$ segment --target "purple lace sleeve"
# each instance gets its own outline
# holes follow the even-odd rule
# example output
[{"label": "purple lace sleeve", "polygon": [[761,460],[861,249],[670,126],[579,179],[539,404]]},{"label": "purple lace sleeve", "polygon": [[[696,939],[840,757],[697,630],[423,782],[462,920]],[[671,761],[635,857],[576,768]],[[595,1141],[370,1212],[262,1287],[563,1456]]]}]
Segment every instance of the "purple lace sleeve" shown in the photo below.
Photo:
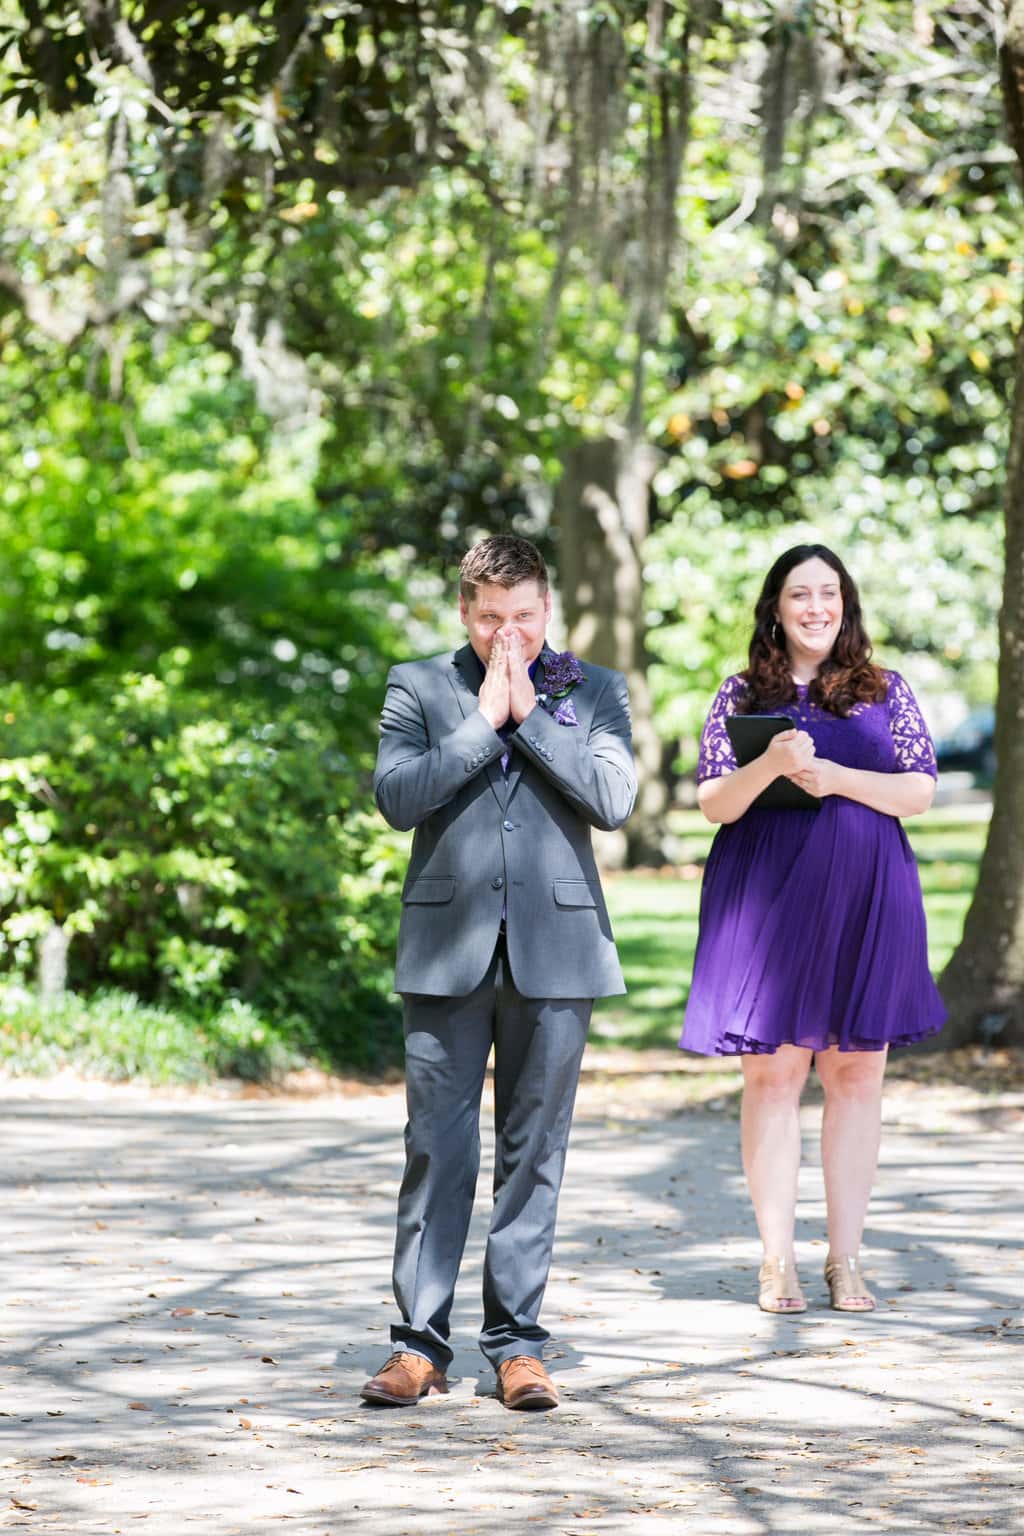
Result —
[{"label": "purple lace sleeve", "polygon": [[744,688],[743,680],[736,675],[727,679],[719,689],[706,720],[701,737],[696,778],[698,784],[734,771],[738,767],[725,724],[727,717],[736,712],[736,704]]},{"label": "purple lace sleeve", "polygon": [[909,686],[899,673],[890,671],[887,702],[891,732],[896,750],[897,772],[923,772],[937,779],[937,768],[933,742],[916,700]]}]

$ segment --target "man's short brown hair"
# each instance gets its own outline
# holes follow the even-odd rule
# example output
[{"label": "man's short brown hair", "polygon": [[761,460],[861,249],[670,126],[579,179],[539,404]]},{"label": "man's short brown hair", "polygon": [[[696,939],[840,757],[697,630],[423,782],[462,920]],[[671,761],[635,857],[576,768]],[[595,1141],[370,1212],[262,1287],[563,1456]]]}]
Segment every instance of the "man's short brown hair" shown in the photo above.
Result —
[{"label": "man's short brown hair", "polygon": [[462,560],[459,571],[459,588],[463,599],[467,604],[472,601],[478,587],[484,585],[494,585],[509,589],[531,579],[536,580],[542,593],[547,591],[548,575],[544,560],[536,546],[524,538],[510,535],[495,535],[481,540],[468,551]]}]

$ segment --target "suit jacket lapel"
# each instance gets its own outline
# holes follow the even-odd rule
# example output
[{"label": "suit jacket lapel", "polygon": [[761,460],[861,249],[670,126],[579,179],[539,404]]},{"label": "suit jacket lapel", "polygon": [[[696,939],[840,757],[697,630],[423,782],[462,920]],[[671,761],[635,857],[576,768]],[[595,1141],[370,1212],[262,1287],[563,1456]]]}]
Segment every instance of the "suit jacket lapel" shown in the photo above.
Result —
[{"label": "suit jacket lapel", "polygon": [[467,644],[453,654],[450,678],[464,716],[477,707],[477,701],[482,680],[479,664],[471,646]]},{"label": "suit jacket lapel", "polygon": [[[452,660],[451,681],[464,717],[477,708],[478,695],[482,681],[479,662],[471,645],[467,644],[454,653]],[[500,807],[504,810],[508,793],[508,787],[499,759],[490,763],[484,770]]]}]

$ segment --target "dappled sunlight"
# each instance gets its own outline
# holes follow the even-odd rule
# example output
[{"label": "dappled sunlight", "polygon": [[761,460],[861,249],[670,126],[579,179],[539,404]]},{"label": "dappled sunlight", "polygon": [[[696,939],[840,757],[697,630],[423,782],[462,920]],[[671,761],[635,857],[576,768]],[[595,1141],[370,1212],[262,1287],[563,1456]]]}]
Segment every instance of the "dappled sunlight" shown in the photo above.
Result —
[{"label": "dappled sunlight", "polygon": [[450,1395],[409,1410],[371,1410],[358,1403],[358,1388],[389,1352],[391,1246],[404,1114],[400,1090],[351,1097],[250,1103],[105,1090],[92,1100],[8,1098],[8,1280],[0,1315],[7,1360],[0,1382],[11,1490],[56,1532],[109,1528],[133,1517],[170,1536],[196,1520],[223,1534],[288,1528],[319,1536],[356,1508],[373,1530],[434,1535],[506,1531],[510,1524],[643,1536],[683,1517],[726,1532],[820,1535],[825,1510],[842,1503],[847,1530],[963,1531],[966,1511],[1009,1531],[1020,1498],[1014,1450],[1023,1403],[1015,1363],[1023,1333],[1019,1236],[1024,1151],[998,1129],[929,1126],[922,1096],[894,1103],[865,1245],[880,1312],[866,1319],[830,1313],[825,1306],[822,1189],[813,1146],[818,1106],[808,1105],[797,1246],[811,1310],[797,1319],[770,1318],[755,1308],[757,1245],[738,1162],[735,1092],[715,1112],[687,1111],[682,1074],[666,1074],[645,1099],[639,1077],[584,1077],[544,1318],[553,1335],[547,1354],[564,1403],[554,1415],[510,1415],[493,1398],[493,1378],[475,1348],[490,1171],[487,1150],[455,1311]]}]

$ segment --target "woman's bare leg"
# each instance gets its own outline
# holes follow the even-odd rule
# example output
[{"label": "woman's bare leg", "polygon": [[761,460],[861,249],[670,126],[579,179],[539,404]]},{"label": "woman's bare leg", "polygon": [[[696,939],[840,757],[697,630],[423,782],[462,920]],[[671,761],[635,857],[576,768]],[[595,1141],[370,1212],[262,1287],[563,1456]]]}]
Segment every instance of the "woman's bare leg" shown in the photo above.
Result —
[{"label": "woman's bare leg", "polygon": [[[856,1257],[859,1251],[866,1215],[877,1167],[880,1140],[882,1087],[888,1051],[843,1052],[833,1048],[816,1055],[816,1068],[826,1096],[822,1130],[822,1160],[825,1184],[830,1256]],[[864,1309],[871,1303],[865,1292]]]},{"label": "woman's bare leg", "polygon": [[783,1259],[788,1266],[794,1266],[794,1230],[800,1155],[799,1100],[810,1067],[811,1053],[803,1048],[783,1044],[774,1054],[747,1055],[742,1058],[744,1081],[741,1116],[741,1132],[743,1164],[766,1257]]}]

